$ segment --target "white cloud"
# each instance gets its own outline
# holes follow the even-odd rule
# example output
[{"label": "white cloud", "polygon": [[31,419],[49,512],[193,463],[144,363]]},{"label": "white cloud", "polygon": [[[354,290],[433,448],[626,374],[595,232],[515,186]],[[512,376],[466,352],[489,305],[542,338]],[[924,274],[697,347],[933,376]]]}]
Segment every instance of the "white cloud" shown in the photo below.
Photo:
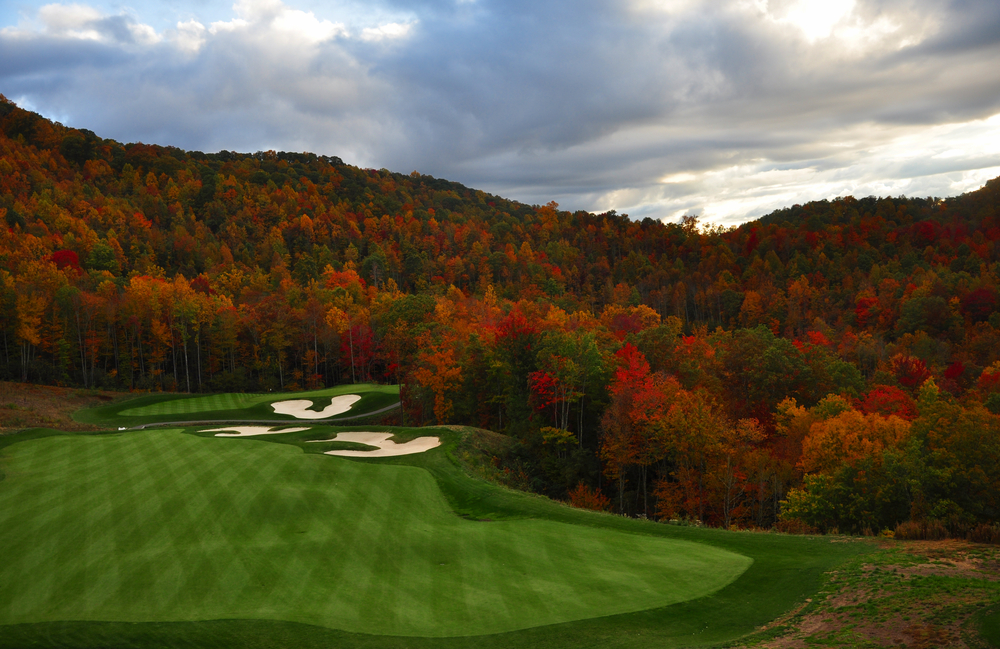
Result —
[{"label": "white cloud", "polygon": [[313,14],[300,11],[289,10],[281,13],[274,21],[274,27],[279,30],[293,34],[312,43],[316,43],[332,39],[338,36],[348,36],[347,31],[343,23],[336,23],[326,20],[318,20]]},{"label": "white cloud", "polygon": [[809,40],[813,41],[830,36],[838,25],[850,15],[855,5],[855,0],[797,0],[789,5],[780,17],[774,18],[776,22],[790,24],[801,30]]},{"label": "white cloud", "polygon": [[698,180],[698,176],[691,173],[674,173],[676,174],[671,174],[660,179],[659,182],[663,184],[672,184],[689,183]]},{"label": "white cloud", "polygon": [[366,28],[362,30],[361,39],[365,41],[379,41],[389,39],[397,39],[405,37],[411,31],[412,23],[403,24],[394,22],[381,25],[376,27]]},{"label": "white cloud", "polygon": [[204,44],[206,40],[207,32],[206,28],[198,21],[193,19],[186,21],[177,23],[177,27],[175,32],[172,36],[172,40],[179,49],[190,54],[196,53]]},{"label": "white cloud", "polygon": [[100,36],[95,32],[90,31],[89,26],[103,17],[97,10],[89,6],[78,4],[50,4],[39,8],[38,17],[49,33],[67,35],[80,38],[91,38],[96,39]]}]

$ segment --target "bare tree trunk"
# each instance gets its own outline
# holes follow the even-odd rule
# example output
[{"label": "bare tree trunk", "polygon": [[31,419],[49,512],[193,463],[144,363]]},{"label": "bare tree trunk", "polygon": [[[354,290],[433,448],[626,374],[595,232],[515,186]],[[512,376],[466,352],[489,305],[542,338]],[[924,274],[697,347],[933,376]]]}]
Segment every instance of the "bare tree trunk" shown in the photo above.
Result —
[{"label": "bare tree trunk", "polygon": [[173,368],[174,382],[174,390],[176,390],[178,381],[177,368],[177,361],[176,348],[174,340],[174,333],[172,327],[170,328],[171,338],[172,364]]},{"label": "bare tree trunk", "polygon": [[185,370],[187,391],[190,395],[191,391],[190,377],[189,366],[188,352],[187,341],[186,336],[182,336],[182,340],[184,344],[184,350]]},{"label": "bare tree trunk", "polygon": [[130,390],[135,390],[135,373],[136,369],[135,360],[135,344],[134,337],[129,337],[130,357],[130,363],[129,367],[130,371]]},{"label": "bare tree trunk", "polygon": [[643,491],[643,503],[644,501],[643,517],[646,517],[648,514],[648,505],[647,480],[647,465],[643,464],[641,468],[641,475]]},{"label": "bare tree trunk", "polygon": [[352,378],[352,383],[356,383],[355,370],[354,356],[353,347],[353,328],[349,325],[349,339],[351,360]]},{"label": "bare tree trunk", "polygon": [[78,343],[80,348],[82,376],[85,388],[88,387],[87,378],[87,365],[85,349],[81,329],[79,317],[79,312],[74,309],[78,336]]},{"label": "bare tree trunk", "polygon": [[197,376],[199,392],[203,391],[202,390],[202,371],[200,353],[200,330],[196,336],[196,343],[197,365]]},{"label": "bare tree trunk", "polygon": [[116,377],[120,376],[120,360],[117,336],[117,327],[113,325],[109,325],[111,331],[111,335],[113,346],[115,369]]},{"label": "bare tree trunk", "polygon": [[135,338],[137,342],[138,346],[139,354],[139,361],[140,377],[144,379],[145,375],[144,358],[141,341],[141,336],[137,327],[135,330]]}]

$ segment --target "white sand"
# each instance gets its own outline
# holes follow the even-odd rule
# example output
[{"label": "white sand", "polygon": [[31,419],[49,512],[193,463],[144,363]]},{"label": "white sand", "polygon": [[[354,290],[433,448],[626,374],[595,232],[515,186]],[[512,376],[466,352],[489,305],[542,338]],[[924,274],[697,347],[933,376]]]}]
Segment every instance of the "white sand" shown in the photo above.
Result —
[{"label": "white sand", "polygon": [[299,419],[321,419],[331,417],[348,411],[352,405],[362,398],[358,395],[344,395],[333,397],[330,405],[318,412],[310,409],[314,404],[308,400],[290,400],[271,403],[275,413],[291,415]]},{"label": "white sand", "polygon": [[[234,426],[203,430],[199,432],[216,432],[216,437],[239,437],[277,434],[297,432],[308,430],[308,428],[304,428],[296,427],[277,430],[270,426]],[[216,431],[238,431],[233,433],[218,432]]]},{"label": "white sand", "polygon": [[389,440],[393,433],[373,432],[346,432],[337,434],[334,438],[326,440],[308,440],[312,442],[350,442],[363,444],[376,447],[378,450],[368,451],[340,450],[327,451],[325,454],[337,456],[352,457],[389,457],[421,453],[440,446],[441,442],[438,437],[420,437],[405,443],[399,444]]}]

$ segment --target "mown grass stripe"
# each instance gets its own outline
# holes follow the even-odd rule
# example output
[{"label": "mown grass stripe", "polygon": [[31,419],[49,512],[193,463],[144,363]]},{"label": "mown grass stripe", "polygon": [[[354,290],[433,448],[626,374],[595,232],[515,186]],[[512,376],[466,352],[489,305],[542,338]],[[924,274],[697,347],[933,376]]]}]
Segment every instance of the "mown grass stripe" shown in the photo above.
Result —
[{"label": "mown grass stripe", "polygon": [[170,415],[222,410],[236,410],[254,404],[256,398],[263,395],[240,393],[227,393],[174,400],[121,410],[119,414],[129,416]]},{"label": "mown grass stripe", "polygon": [[[713,578],[721,586],[745,565],[740,557],[702,546],[544,520],[514,520],[486,523],[461,520],[450,510],[433,478],[421,468],[303,454],[298,447],[259,441],[216,439],[160,430],[92,437],[46,438],[7,447],[12,478],[0,483],[0,503],[17,494],[16,508],[26,520],[36,520],[36,504],[56,498],[64,507],[50,519],[60,545],[35,558],[26,544],[11,546],[16,535],[0,529],[0,548],[15,550],[14,562],[30,560],[31,568],[61,575],[39,592],[31,588],[26,570],[11,571],[11,587],[38,619],[171,620],[265,618],[309,622],[357,632],[394,635],[451,636],[504,631],[606,614],[608,600],[635,607],[677,600],[671,585],[637,576],[643,566],[626,555],[644,552],[684,554],[697,549],[731,571],[702,581],[700,593],[711,592]],[[0,624],[30,619],[9,607],[0,607]],[[589,539],[578,553],[565,550],[570,531]],[[574,570],[577,560],[608,563],[603,570]],[[87,538],[73,552],[73,528]],[[595,598],[580,598],[588,589],[605,594]],[[55,482],[45,473],[54,467],[61,472]],[[689,567],[704,569],[701,554]],[[35,477],[25,474],[34,465],[40,471]],[[631,585],[619,577],[632,573]]]},{"label": "mown grass stripe", "polygon": [[[173,459],[175,467],[180,467],[175,476],[175,487],[182,499],[181,524],[171,544],[177,551],[172,555],[174,571],[171,575],[175,591],[162,602],[164,610],[191,609],[195,601],[213,597],[217,589],[217,582],[211,578],[214,573],[210,561],[213,547],[208,543],[212,537],[211,530],[214,526],[205,487],[210,491],[212,486],[206,471],[214,465],[214,459],[200,446],[186,447],[176,443],[174,447],[178,452]],[[202,575],[196,574],[197,565],[205,565],[207,572]]]}]

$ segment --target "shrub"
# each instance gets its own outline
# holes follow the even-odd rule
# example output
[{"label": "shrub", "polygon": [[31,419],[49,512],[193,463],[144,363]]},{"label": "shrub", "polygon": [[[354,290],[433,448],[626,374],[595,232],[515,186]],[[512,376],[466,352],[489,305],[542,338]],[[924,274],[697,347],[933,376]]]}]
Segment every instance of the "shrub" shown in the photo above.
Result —
[{"label": "shrub", "polygon": [[606,511],[610,510],[611,500],[598,490],[592,489],[581,481],[576,487],[569,492],[570,502],[573,507],[598,511]]},{"label": "shrub", "polygon": [[783,519],[778,521],[776,526],[778,531],[790,534],[799,534],[803,535],[810,534],[818,534],[819,530],[815,527],[810,525],[799,519],[794,518],[792,519]]},{"label": "shrub", "polygon": [[940,540],[949,538],[948,528],[940,521],[931,519],[933,520],[911,521],[906,521],[897,525],[895,529],[894,538],[905,540]]},{"label": "shrub", "polygon": [[991,524],[982,523],[969,529],[966,535],[966,539],[972,542],[994,544],[1000,544],[1000,525],[995,523]]}]

